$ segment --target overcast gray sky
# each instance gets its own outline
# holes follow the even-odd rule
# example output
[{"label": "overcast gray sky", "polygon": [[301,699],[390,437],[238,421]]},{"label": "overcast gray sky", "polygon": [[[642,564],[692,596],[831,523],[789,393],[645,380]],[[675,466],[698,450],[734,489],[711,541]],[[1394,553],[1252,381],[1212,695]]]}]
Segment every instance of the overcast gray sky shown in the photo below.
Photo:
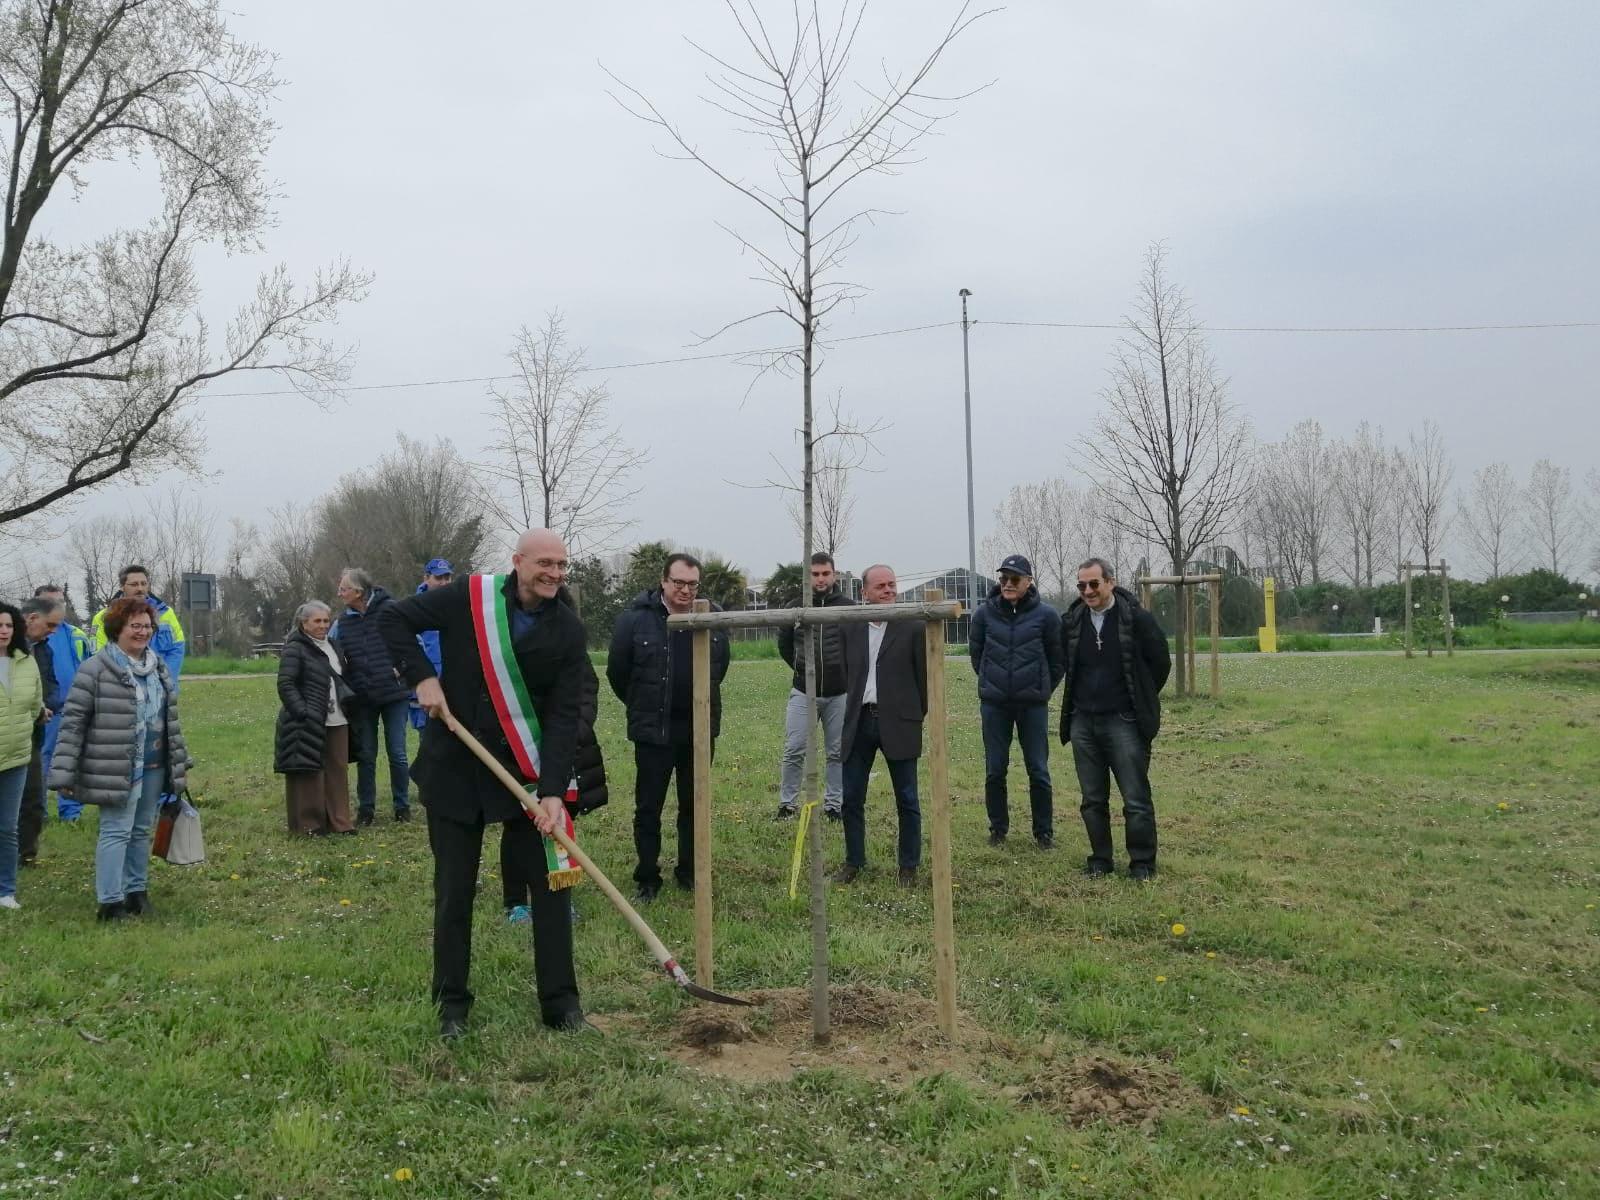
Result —
[{"label": "overcast gray sky", "polygon": [[[836,337],[957,319],[959,287],[973,290],[972,368],[979,537],[1009,486],[1076,470],[1070,446],[1093,419],[1114,333],[989,327],[986,320],[1114,322],[1128,311],[1146,244],[1167,238],[1172,272],[1210,326],[1343,326],[1596,321],[1600,7],[1592,3],[1074,3],[1021,0],[978,24],[951,49],[933,84],[952,93],[994,80],[926,145],[926,161],[893,178],[864,181],[861,198],[904,213],[864,230],[848,271],[871,291],[831,323]],[[708,151],[760,170],[721,115],[700,103],[703,64],[684,36],[736,55],[731,22],[715,0],[482,5],[450,13],[412,0],[234,0],[236,32],[278,52],[285,80],[268,168],[285,192],[264,256],[205,259],[207,306],[219,325],[264,266],[283,260],[300,276],[339,255],[376,275],[371,297],[343,319],[338,336],[359,343],[356,384],[501,374],[513,330],[558,306],[594,364],[693,354],[692,338],[771,301],[717,221],[764,241],[773,233],[752,208],[695,167],[656,156],[652,133],[609,99],[601,62],[675,114]],[[1478,466],[1503,457],[1521,478],[1545,455],[1583,474],[1599,442],[1600,329],[1470,334],[1212,334],[1212,346],[1236,399],[1268,441],[1309,415],[1338,437],[1368,419],[1399,439],[1429,416],[1443,424],[1461,485]],[[769,453],[796,459],[797,383],[766,379],[747,396],[748,370],[720,361],[603,372],[628,439],[651,450],[633,534],[716,549],[757,577],[798,550],[780,495],[728,487],[770,475]],[[889,559],[905,570],[962,563],[966,555],[959,328],[849,343],[830,354],[820,385],[855,413],[887,422],[874,474],[863,476],[846,565]],[[355,393],[327,415],[296,399],[208,401],[208,501],[218,514],[264,520],[269,505],[309,498],[392,447],[395,433],[448,436],[470,457],[488,440],[482,384]],[[869,10],[858,65],[909,63],[955,6],[926,0],[877,0]],[[789,336],[778,321],[737,330],[712,349],[770,345]],[[73,220],[111,219],[133,191],[99,190]],[[84,514],[127,505],[126,488],[83,506]]]}]

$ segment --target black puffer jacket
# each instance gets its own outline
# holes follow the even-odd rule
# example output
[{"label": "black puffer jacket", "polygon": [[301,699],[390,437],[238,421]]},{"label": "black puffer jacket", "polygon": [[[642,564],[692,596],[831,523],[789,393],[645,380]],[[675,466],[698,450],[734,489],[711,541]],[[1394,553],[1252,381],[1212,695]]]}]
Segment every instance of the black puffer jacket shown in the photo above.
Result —
[{"label": "black puffer jacket", "polygon": [[[660,589],[641,592],[620,615],[615,624],[607,661],[608,682],[627,710],[627,736],[631,741],[655,745],[671,745],[671,714],[673,691],[671,641]],[[721,703],[720,686],[729,666],[730,650],[726,633],[718,629],[712,633],[711,658],[711,731],[713,738],[720,734]],[[713,601],[711,611],[723,611]]]},{"label": "black puffer jacket", "polygon": [[378,619],[384,608],[395,601],[382,587],[375,587],[369,595],[365,613],[348,608],[339,617],[329,635],[344,648],[348,664],[347,680],[361,703],[377,707],[408,699],[410,690],[397,676],[394,663],[378,626]]},{"label": "black puffer jacket", "polygon": [[[844,695],[849,688],[846,673],[845,627],[841,625],[817,626],[818,635],[813,642],[817,671],[817,697]],[[792,686],[795,691],[805,692],[805,663],[799,659],[800,631],[793,626],[779,629],[778,638],[779,652],[785,662],[793,668]],[[851,606],[857,603],[833,588],[819,599],[813,596],[813,607]]]},{"label": "black puffer jacket", "polygon": [[978,675],[980,702],[1019,705],[1046,703],[1064,675],[1060,617],[1055,609],[1041,600],[1036,587],[1032,585],[1016,605],[1004,600],[997,584],[972,617],[969,635],[969,652],[973,668]]},{"label": "black puffer jacket", "polygon": [[[603,753],[595,731],[598,714],[599,680],[592,664],[588,665],[580,691],[578,740],[572,773],[577,783],[576,801],[567,803],[574,817],[606,805],[609,799]],[[557,596],[570,609],[574,608],[570,595],[564,587]]]},{"label": "black puffer jacket", "polygon": [[[1117,622],[1123,681],[1132,699],[1134,713],[1142,738],[1152,742],[1159,732],[1161,716],[1159,694],[1170,674],[1171,658],[1165,635],[1153,614],[1141,607],[1131,592],[1119,586],[1113,589],[1115,600],[1105,620]],[[1060,734],[1063,743],[1069,743],[1072,713],[1072,672],[1075,666],[1077,646],[1087,619],[1088,608],[1080,598],[1071,605],[1062,620],[1066,665],[1068,673],[1061,711]]]},{"label": "black puffer jacket", "polygon": [[[322,770],[332,666],[326,654],[301,629],[294,629],[286,639],[277,676],[277,689],[281,707],[276,724],[274,744],[274,771],[278,773],[313,773]],[[341,663],[341,674],[348,674],[346,651],[336,642],[332,642]]]}]

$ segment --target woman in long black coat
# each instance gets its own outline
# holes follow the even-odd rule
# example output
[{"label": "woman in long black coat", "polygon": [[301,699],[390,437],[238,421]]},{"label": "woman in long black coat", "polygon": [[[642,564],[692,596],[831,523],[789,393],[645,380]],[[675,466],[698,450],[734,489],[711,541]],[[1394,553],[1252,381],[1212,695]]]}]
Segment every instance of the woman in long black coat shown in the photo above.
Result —
[{"label": "woman in long black coat", "polygon": [[351,692],[343,680],[348,666],[343,649],[326,637],[332,620],[330,607],[319,601],[308,601],[297,610],[294,629],[285,642],[276,683],[282,707],[275,731],[274,770],[285,775],[288,832],[319,837],[332,833],[354,835],[356,831],[349,809],[349,730],[344,705]]}]

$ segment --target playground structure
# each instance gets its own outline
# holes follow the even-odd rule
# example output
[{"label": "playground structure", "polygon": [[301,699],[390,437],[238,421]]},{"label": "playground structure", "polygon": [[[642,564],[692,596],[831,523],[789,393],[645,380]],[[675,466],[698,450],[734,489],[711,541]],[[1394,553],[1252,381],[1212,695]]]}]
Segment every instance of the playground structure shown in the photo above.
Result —
[{"label": "playground structure", "polygon": [[1207,588],[1209,604],[1210,662],[1210,695],[1212,699],[1220,699],[1220,628],[1223,574],[1219,573],[1169,576],[1146,576],[1138,580],[1141,605],[1153,612],[1153,587],[1170,586],[1176,588],[1176,602],[1184,612],[1183,635],[1175,648],[1179,657],[1187,655],[1186,696],[1196,696],[1196,591],[1202,584]]},{"label": "playground structure", "polygon": [[[1442,559],[1436,564],[1423,563],[1417,564],[1407,562],[1401,565],[1405,625],[1404,638],[1404,650],[1406,659],[1414,657],[1413,638],[1413,616],[1420,604],[1413,601],[1413,573],[1420,573],[1425,576],[1437,574],[1441,581],[1440,609],[1444,644],[1447,657],[1453,657],[1453,621],[1450,606],[1448,564]],[[1433,656],[1433,645],[1431,639],[1426,646],[1428,658]]]},{"label": "playground structure", "polygon": [[[934,589],[919,603],[711,612],[708,600],[696,600],[693,613],[668,615],[668,630],[690,629],[693,633],[694,947],[695,977],[703,988],[713,987],[714,969],[711,737],[710,705],[711,643],[713,631],[796,625],[818,630],[823,626],[914,620],[924,622],[928,711],[925,745],[930,809],[930,869],[933,897],[933,949],[936,1005],[940,1030],[949,1038],[956,1035],[956,970],[954,937],[945,668],[945,621],[961,616],[961,605]],[[808,833],[813,944],[812,1031],[814,1040],[825,1043],[829,1035],[825,878],[821,822],[811,821]],[[816,720],[811,721],[806,754],[806,794],[814,800],[818,784]]]}]

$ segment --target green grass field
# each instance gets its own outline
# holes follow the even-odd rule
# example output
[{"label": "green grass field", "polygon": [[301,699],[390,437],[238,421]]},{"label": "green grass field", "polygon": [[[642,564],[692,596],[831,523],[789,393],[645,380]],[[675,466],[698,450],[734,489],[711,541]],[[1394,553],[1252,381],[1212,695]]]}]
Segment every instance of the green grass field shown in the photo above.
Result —
[{"label": "green grass field", "polygon": [[[579,975],[606,1037],[551,1035],[538,1027],[526,935],[501,923],[491,835],[475,939],[473,1032],[458,1046],[441,1045],[428,1003],[430,878],[424,826],[380,823],[357,839],[289,841],[270,757],[273,687],[259,678],[190,683],[182,697],[211,858],[197,869],[154,868],[154,920],[112,928],[93,923],[91,827],[47,829],[41,864],[22,875],[22,912],[0,912],[0,1190],[9,1195],[95,1198],[420,1197],[1571,1197],[1600,1195],[1600,811],[1600,655],[1229,658],[1223,703],[1170,704],[1153,766],[1163,850],[1156,884],[1084,880],[1070,756],[1053,746],[1059,850],[1033,848],[1014,764],[1012,845],[985,845],[976,703],[967,665],[949,664],[961,1045],[944,1047],[916,1021],[931,993],[931,896],[892,885],[892,810],[881,771],[870,796],[872,873],[831,895],[833,979],[872,1024],[839,1024],[834,1054],[789,1077],[740,1082],[686,1063],[685,1021],[713,1015],[684,1001],[592,886],[579,888]],[[793,826],[772,824],[786,670],[754,661],[731,670],[716,769],[718,987],[738,991],[803,987],[810,956],[806,910],[785,895]],[[631,758],[614,702],[602,710],[614,800],[579,831],[592,854],[621,881],[631,872]],[[691,955],[690,897],[669,890],[647,913],[669,946]],[[1142,1080],[1147,1124],[1099,1118],[1095,1086]],[[780,1042],[798,1027],[758,1013],[751,1036]],[[804,1060],[804,1047],[778,1045],[769,1058]],[[842,849],[828,826],[830,867]]]}]

